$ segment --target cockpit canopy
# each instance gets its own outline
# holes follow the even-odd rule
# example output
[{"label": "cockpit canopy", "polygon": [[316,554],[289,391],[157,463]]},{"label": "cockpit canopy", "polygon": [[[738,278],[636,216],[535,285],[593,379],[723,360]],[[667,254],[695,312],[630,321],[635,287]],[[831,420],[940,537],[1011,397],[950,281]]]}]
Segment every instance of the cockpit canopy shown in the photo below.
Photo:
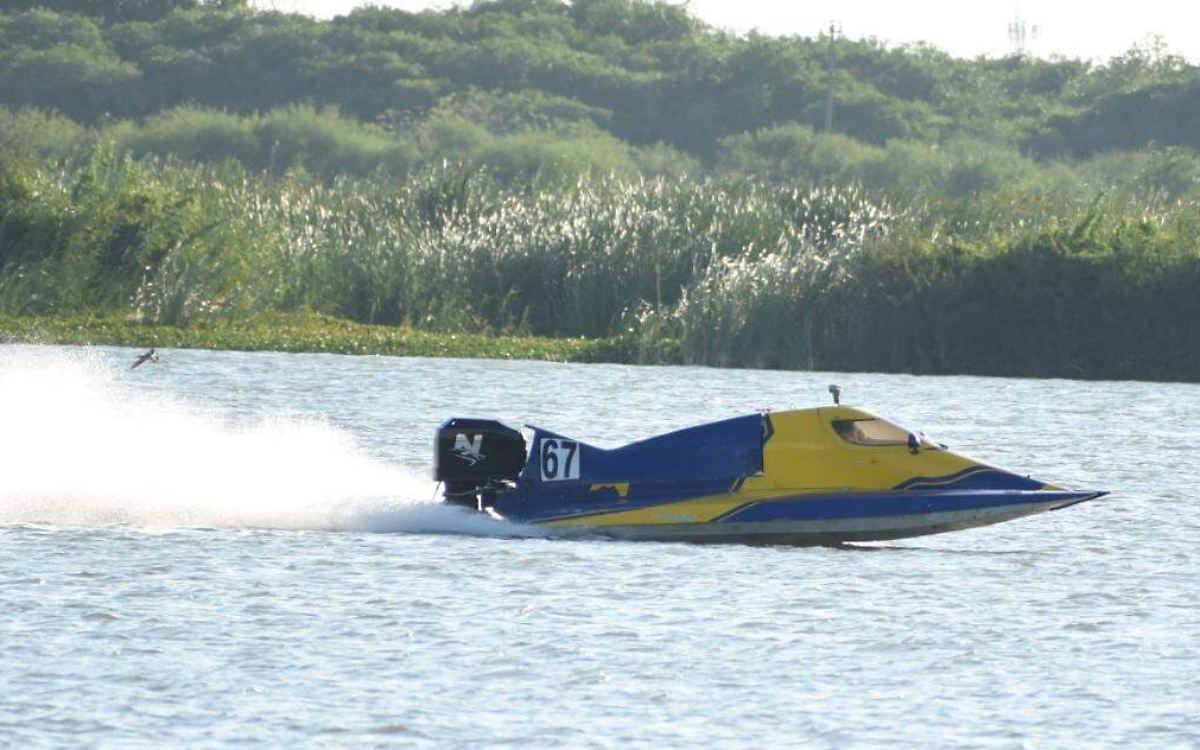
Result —
[{"label": "cockpit canopy", "polygon": [[912,432],[893,422],[879,417],[866,417],[862,418],[834,420],[832,424],[834,430],[840,438],[852,444],[866,446],[909,446],[911,435],[922,449],[939,449],[943,447],[930,439],[922,433]]}]

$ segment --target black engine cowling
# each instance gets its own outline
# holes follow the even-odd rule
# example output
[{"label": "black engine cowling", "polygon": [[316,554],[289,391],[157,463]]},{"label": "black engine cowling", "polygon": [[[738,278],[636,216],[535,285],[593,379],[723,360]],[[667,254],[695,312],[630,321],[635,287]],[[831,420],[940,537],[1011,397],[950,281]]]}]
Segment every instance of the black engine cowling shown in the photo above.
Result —
[{"label": "black engine cowling", "polygon": [[464,418],[453,418],[441,425],[437,433],[435,453],[434,480],[445,483],[444,497],[447,502],[474,508],[488,507],[496,490],[515,481],[526,463],[526,443],[521,433],[494,420]]}]

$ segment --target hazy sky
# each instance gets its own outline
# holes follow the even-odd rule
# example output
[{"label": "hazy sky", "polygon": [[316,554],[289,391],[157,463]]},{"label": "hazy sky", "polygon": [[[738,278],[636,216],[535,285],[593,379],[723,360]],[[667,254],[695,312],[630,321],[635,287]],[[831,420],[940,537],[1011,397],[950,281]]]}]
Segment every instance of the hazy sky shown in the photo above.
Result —
[{"label": "hazy sky", "polygon": [[[832,21],[839,22],[845,35],[855,38],[873,36],[894,44],[925,40],[958,56],[1003,55],[1015,49],[1009,37],[1010,22],[1019,17],[1025,21],[1028,51],[1043,56],[1058,54],[1070,57],[1107,58],[1160,35],[1171,51],[1200,62],[1200,4],[1192,0],[1141,0],[1137,2],[1106,2],[1102,0],[1044,0],[1019,3],[1008,0],[744,0],[690,0],[692,10],[711,25],[742,32],[757,29],[760,33],[813,35]],[[253,0],[259,6],[307,13],[321,17],[345,14],[365,0]],[[470,4],[451,0],[377,0],[373,3],[412,10]]]}]

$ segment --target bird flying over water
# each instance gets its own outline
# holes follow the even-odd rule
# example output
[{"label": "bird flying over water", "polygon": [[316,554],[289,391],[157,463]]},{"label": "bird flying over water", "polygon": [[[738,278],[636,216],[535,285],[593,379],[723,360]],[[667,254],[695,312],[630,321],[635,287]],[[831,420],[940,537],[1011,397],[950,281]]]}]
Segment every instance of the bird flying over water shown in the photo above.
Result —
[{"label": "bird flying over water", "polygon": [[137,368],[147,362],[158,363],[160,359],[156,353],[154,347],[145,353],[138,356],[130,368],[132,370]]}]

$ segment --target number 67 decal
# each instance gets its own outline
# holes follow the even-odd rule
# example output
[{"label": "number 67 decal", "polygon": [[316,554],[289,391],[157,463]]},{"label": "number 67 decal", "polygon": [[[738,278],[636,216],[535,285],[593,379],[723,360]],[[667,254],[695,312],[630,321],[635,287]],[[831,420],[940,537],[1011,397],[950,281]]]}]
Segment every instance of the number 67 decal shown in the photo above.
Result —
[{"label": "number 67 decal", "polygon": [[580,468],[579,451],[579,445],[576,441],[551,438],[545,438],[540,441],[540,468],[542,481],[578,480]]}]

